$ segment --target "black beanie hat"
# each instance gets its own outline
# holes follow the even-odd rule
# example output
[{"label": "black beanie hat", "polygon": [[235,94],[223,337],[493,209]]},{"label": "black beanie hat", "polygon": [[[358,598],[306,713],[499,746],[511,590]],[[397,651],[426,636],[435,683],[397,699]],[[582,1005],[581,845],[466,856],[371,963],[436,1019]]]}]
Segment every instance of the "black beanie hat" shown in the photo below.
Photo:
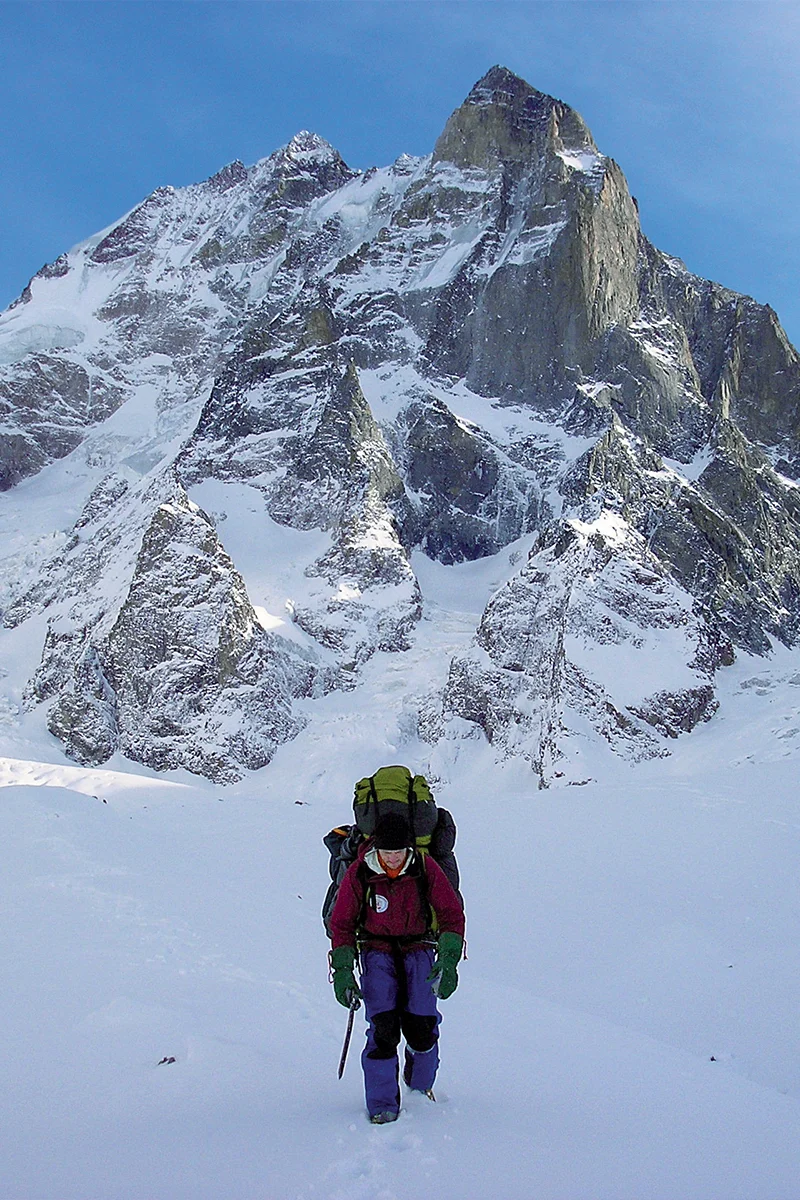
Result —
[{"label": "black beanie hat", "polygon": [[412,839],[409,823],[401,814],[390,813],[380,817],[376,825],[373,837],[374,844],[377,849],[390,850],[397,850],[410,847]]}]

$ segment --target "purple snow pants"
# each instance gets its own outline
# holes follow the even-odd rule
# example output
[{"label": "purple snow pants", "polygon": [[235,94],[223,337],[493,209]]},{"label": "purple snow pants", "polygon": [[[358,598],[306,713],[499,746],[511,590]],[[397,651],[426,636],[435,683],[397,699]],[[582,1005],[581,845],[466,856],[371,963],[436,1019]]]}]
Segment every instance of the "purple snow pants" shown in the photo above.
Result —
[{"label": "purple snow pants", "polygon": [[361,985],[369,1025],[366,1043],[361,1059],[365,1082],[366,1107],[370,1116],[386,1111],[399,1112],[400,1103],[398,1050],[401,1034],[406,1039],[404,1081],[411,1090],[426,1091],[432,1087],[439,1064],[438,1043],[440,1015],[437,1009],[435,996],[427,979],[434,962],[434,951],[428,947],[416,947],[405,952],[365,949],[361,956]]}]

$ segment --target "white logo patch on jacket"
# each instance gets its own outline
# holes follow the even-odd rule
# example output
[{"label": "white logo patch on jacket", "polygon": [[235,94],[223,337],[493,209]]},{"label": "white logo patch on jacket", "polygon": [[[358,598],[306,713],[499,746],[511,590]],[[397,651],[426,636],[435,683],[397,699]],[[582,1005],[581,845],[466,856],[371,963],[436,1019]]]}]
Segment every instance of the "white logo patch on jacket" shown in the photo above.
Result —
[{"label": "white logo patch on jacket", "polygon": [[383,913],[387,911],[389,906],[389,901],[387,897],[381,894],[376,894],[375,899],[375,910],[379,913]]}]

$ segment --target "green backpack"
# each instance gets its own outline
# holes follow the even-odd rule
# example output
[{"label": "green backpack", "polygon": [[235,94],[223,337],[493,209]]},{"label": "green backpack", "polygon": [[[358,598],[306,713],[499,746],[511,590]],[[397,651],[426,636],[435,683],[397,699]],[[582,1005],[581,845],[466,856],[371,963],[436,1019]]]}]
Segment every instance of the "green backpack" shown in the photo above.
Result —
[{"label": "green backpack", "polygon": [[323,840],[329,852],[330,884],[323,904],[322,915],[327,935],[331,936],[330,918],[342,879],[350,865],[356,861],[363,841],[373,833],[378,817],[390,812],[398,813],[406,817],[411,827],[414,844],[422,854],[430,854],[443,870],[462,904],[458,866],[455,857],[456,827],[453,817],[445,808],[438,808],[423,775],[413,776],[406,766],[387,766],[379,769],[373,776],[360,780],[356,785],[353,805],[356,824],[340,826],[330,831]]},{"label": "green backpack", "polygon": [[425,778],[420,775],[413,776],[407,767],[399,765],[382,767],[371,776],[360,780],[355,786],[353,806],[357,827],[365,837],[371,836],[379,817],[392,813],[404,816],[408,822],[415,842],[420,849],[426,849],[437,824],[438,810]]}]

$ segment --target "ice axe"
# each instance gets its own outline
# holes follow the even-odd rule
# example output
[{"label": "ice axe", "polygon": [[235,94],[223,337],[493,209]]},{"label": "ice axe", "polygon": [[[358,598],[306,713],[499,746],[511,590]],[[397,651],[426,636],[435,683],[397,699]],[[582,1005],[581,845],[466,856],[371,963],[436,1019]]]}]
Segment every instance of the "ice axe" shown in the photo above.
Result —
[{"label": "ice axe", "polygon": [[338,1068],[338,1078],[341,1079],[343,1075],[352,1035],[355,1012],[361,1007],[361,1001],[356,993],[351,1000],[345,1037]]}]

